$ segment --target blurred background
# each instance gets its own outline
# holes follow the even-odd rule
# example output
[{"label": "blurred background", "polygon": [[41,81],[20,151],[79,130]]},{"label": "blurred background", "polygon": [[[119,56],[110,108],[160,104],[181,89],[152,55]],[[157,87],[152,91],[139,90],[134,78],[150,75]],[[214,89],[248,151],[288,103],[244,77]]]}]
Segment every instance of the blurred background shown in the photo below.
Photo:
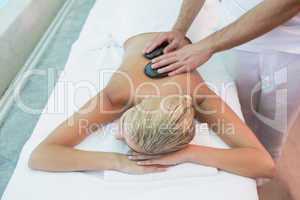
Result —
[{"label": "blurred background", "polygon": [[[34,128],[52,90],[56,81],[49,83],[49,74],[56,80],[63,69],[66,63],[72,45],[76,40],[93,4],[94,6],[95,0],[73,0],[69,3],[65,0],[53,0],[49,1],[29,0],[0,0],[0,196],[1,196],[15,168],[21,150],[24,144],[30,136]],[[297,188],[297,180],[300,180],[300,175],[296,176],[293,172],[299,170],[299,161],[293,160],[300,153],[299,146],[300,137],[298,132],[300,121],[300,116],[298,121],[292,129],[283,151],[282,157],[278,162],[278,176],[272,181],[259,187],[259,195],[262,200],[277,200],[300,199],[299,188]],[[218,0],[207,0],[203,10],[196,19],[194,23],[201,25],[200,31],[194,26],[188,34],[199,39],[218,29],[220,15],[218,15],[219,5]],[[27,113],[22,110],[14,100],[15,90],[24,103],[32,108],[36,109],[36,113]],[[229,73],[235,73],[232,69],[234,58],[229,51],[223,55],[223,61],[228,67]],[[39,69],[39,74],[27,74],[31,69]],[[65,8],[69,12],[62,12]]]}]

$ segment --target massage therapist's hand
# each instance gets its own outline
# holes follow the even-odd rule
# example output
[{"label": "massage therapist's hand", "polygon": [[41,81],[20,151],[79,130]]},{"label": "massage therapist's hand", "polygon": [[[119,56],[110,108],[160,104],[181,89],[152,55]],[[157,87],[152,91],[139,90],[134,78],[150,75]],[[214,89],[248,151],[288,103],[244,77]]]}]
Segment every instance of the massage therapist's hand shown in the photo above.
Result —
[{"label": "massage therapist's hand", "polygon": [[126,155],[118,154],[117,154],[117,161],[116,165],[115,170],[126,173],[131,174],[142,174],[151,173],[167,171],[165,167],[153,166],[144,166],[138,165],[135,161],[129,160],[127,156]]},{"label": "massage therapist's hand", "polygon": [[170,44],[164,49],[164,53],[168,53],[181,48],[182,47],[187,44],[186,43],[185,34],[182,32],[175,30],[168,32],[164,32],[159,34],[151,41],[146,45],[143,51],[143,53],[148,53],[152,51],[163,43],[167,41]]},{"label": "massage therapist's hand", "polygon": [[193,153],[194,145],[189,145],[189,146],[181,150],[163,155],[151,156],[153,155],[145,155],[136,153],[130,156],[129,157],[130,160],[136,161],[138,165],[142,166],[161,165],[170,166],[179,164],[190,161],[190,158]]},{"label": "massage therapist's hand", "polygon": [[159,57],[152,60],[152,65],[154,69],[160,68],[162,68],[157,71],[160,73],[166,73],[170,76],[176,75],[182,73],[190,72],[194,70],[198,67],[206,62],[211,58],[213,54],[213,50],[208,45],[203,43],[197,43],[188,45],[176,51],[169,53],[163,55]]}]

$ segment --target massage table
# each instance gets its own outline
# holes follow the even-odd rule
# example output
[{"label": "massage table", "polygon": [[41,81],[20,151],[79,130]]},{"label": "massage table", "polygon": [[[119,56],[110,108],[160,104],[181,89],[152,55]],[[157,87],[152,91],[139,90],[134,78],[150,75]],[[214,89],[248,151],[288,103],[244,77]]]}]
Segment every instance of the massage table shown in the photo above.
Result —
[{"label": "massage table", "polygon": [[[241,200],[258,200],[255,180],[203,166],[203,174],[195,177],[186,177],[168,178],[168,176],[160,176],[151,179],[143,178],[139,175],[122,175],[118,172],[83,172],[53,173],[31,170],[28,166],[28,160],[33,149],[60,123],[71,115],[107,84],[112,74],[120,65],[123,53],[122,44],[128,37],[138,33],[157,31],[165,31],[170,28],[180,8],[180,1],[175,0],[171,3],[166,1],[156,0],[149,1],[145,0],[131,0],[121,1],[113,0],[105,1],[97,0],[81,32],[79,39],[73,44],[66,67],[61,74],[57,83],[30,138],[24,146],[15,170],[2,197],[2,200],[41,200],[66,199],[79,200],[120,199],[124,200],[147,199],[170,199],[175,200],[184,199],[201,199],[218,200],[222,199]],[[205,80],[214,91],[223,98],[236,113],[242,118],[240,107],[235,86],[225,71],[220,57],[215,57],[199,70]],[[95,150],[102,145],[104,149],[114,150],[110,143],[103,140],[113,128],[102,129],[99,134],[93,134],[76,147],[80,149]],[[212,133],[209,138],[213,145],[219,148],[229,148],[221,140]],[[166,16],[164,20],[157,17]],[[154,23],[153,19],[161,19]]]}]

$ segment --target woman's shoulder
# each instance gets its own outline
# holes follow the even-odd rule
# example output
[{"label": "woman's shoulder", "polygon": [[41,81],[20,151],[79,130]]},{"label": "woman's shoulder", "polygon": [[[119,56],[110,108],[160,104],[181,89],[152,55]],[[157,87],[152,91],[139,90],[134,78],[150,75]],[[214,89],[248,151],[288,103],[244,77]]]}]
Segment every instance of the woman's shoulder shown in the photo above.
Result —
[{"label": "woman's shoulder", "polygon": [[158,34],[160,34],[157,32],[151,32],[147,33],[141,33],[133,36],[129,38],[125,41],[124,45],[123,45],[125,49],[132,47],[130,46],[135,46],[135,48],[138,44],[138,46],[142,46],[144,48],[145,45]]}]

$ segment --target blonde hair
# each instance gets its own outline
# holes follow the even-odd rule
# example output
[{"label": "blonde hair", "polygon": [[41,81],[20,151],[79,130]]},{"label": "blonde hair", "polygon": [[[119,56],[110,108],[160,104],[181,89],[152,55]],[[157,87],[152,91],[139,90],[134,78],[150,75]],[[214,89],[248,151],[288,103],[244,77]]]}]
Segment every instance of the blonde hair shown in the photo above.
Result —
[{"label": "blonde hair", "polygon": [[124,113],[121,119],[122,132],[127,134],[131,141],[146,153],[149,154],[158,154],[176,151],[186,147],[194,137],[195,133],[194,116],[194,110],[192,106],[192,98],[189,96],[171,96],[167,97],[151,97],[144,100],[139,104],[133,107]]}]

